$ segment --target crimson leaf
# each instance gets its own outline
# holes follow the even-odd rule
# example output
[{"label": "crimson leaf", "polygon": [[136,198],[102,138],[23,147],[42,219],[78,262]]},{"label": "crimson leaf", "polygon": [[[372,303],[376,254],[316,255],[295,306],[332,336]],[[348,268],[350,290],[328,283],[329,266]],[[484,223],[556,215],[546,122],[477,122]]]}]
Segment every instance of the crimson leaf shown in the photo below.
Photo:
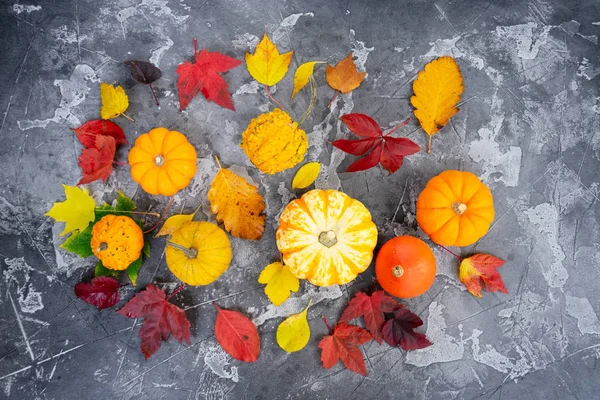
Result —
[{"label": "crimson leaf", "polygon": [[109,120],[99,119],[101,120],[92,120],[88,121],[79,127],[77,128],[72,128],[81,144],[86,148],[96,148],[96,136],[112,136],[116,141],[116,145],[129,144],[122,129],[115,123]]},{"label": "crimson leaf", "polygon": [[96,306],[100,310],[111,307],[118,303],[119,299],[119,295],[118,291],[119,287],[119,283],[112,277],[100,276],[92,279],[91,282],[87,283],[82,282],[75,285],[74,290],[77,297],[89,304]]},{"label": "crimson leaf", "polygon": [[358,136],[365,137],[379,138],[383,135],[382,130],[374,119],[364,114],[356,113],[346,114],[339,119],[354,133]]},{"label": "crimson leaf", "polygon": [[339,323],[334,328],[333,333],[322,338],[318,346],[322,350],[321,357],[322,364],[326,368],[332,368],[340,359],[347,368],[364,376],[368,375],[365,363],[361,352],[357,346],[366,343],[372,339],[371,333],[357,326],[344,323]]},{"label": "crimson leaf", "polygon": [[416,328],[424,324],[421,318],[406,308],[402,308],[395,311],[393,318],[388,320],[383,326],[382,331],[384,339],[389,345],[394,347],[399,346],[406,351],[420,349],[430,346],[432,343],[427,339],[425,335],[414,331],[415,327]]},{"label": "crimson leaf", "polygon": [[116,149],[116,142],[114,137],[97,135],[95,138],[95,148],[89,148],[83,149],[81,154],[78,159],[79,165],[82,170],[83,176],[77,184],[86,184],[101,178],[105,183],[112,171],[112,165]]}]

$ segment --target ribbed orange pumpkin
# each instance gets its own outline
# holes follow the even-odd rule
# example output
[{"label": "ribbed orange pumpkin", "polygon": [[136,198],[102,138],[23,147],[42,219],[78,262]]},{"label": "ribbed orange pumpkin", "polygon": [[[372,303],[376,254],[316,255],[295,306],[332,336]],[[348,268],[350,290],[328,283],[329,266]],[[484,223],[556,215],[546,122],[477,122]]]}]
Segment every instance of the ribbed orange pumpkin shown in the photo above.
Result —
[{"label": "ribbed orange pumpkin", "polygon": [[140,184],[143,190],[154,195],[158,194],[166,196],[171,196],[187,186],[196,173],[196,161],[197,155],[194,148],[182,133],[175,131],[170,131],[160,126],[137,138],[134,146],[129,153],[128,160],[131,167],[131,175],[134,181]]},{"label": "ribbed orange pumpkin", "polygon": [[432,178],[418,197],[416,209],[416,220],[425,233],[435,242],[444,246],[467,246],[474,243],[486,234],[494,217],[493,197],[488,187],[484,184],[473,173],[453,170],[448,170]]},{"label": "ribbed orange pumpkin", "polygon": [[118,270],[125,270],[133,262],[139,258],[144,244],[143,233],[138,224],[131,218],[126,216],[110,215],[106,215],[93,225],[92,232],[92,236],[90,244],[93,252],[100,260],[103,266],[109,269]]},{"label": "ribbed orange pumpkin", "polygon": [[284,262],[296,277],[309,280],[313,285],[324,286],[349,283],[369,267],[377,241],[377,229],[367,208],[360,202],[339,191],[314,189],[308,192],[299,199],[294,200],[287,205],[280,217],[280,224],[276,233],[277,245],[283,257]]}]

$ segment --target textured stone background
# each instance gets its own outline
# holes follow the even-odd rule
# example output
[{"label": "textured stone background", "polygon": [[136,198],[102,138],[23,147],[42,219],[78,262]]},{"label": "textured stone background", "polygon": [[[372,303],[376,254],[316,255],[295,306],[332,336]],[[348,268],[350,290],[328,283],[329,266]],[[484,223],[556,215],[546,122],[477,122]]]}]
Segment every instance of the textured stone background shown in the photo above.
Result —
[{"label": "textured stone background", "polygon": [[[0,142],[0,397],[20,399],[43,398],[230,399],[253,398],[278,399],[397,398],[448,399],[598,399],[600,344],[600,225],[599,47],[600,13],[597,0],[417,1],[196,1],[188,0],[38,1],[16,4],[9,0],[0,6]],[[313,117],[304,124],[311,145],[306,159],[325,163],[316,187],[341,189],[367,204],[380,231],[379,244],[396,235],[409,234],[424,238],[413,217],[416,197],[430,178],[445,169],[469,170],[480,176],[493,190],[497,215],[490,232],[476,245],[458,250],[463,255],[482,250],[509,260],[501,271],[510,294],[486,294],[481,301],[468,294],[457,279],[455,259],[433,246],[438,262],[438,277],[428,293],[404,303],[423,317],[432,348],[408,353],[371,343],[363,347],[370,377],[355,375],[339,364],[329,371],[320,367],[318,341],[327,331],[319,316],[335,321],[353,293],[372,284],[372,268],[350,285],[318,289],[303,283],[300,292],[278,309],[271,306],[256,280],[261,268],[278,257],[273,237],[281,207],[297,195],[289,186],[294,170],[269,177],[256,172],[239,147],[241,132],[252,117],[273,107],[242,65],[227,74],[237,112],[222,109],[198,96],[182,114],[178,110],[175,67],[191,56],[194,36],[202,47],[242,59],[266,30],[282,50],[295,50],[292,70],[306,60],[338,61],[351,51],[369,76],[353,94],[340,96],[329,111],[326,107],[334,92],[325,85],[323,66],[317,67],[318,101]],[[69,128],[99,116],[99,81],[122,85],[130,96],[129,114],[137,120],[117,119],[131,141],[154,126],[164,126],[186,133],[199,152],[198,173],[191,186],[175,198],[175,211],[189,211],[203,204],[200,219],[214,220],[207,208],[206,191],[216,170],[212,155],[250,176],[268,201],[265,237],[255,243],[233,239],[234,259],[230,269],[213,285],[187,289],[175,298],[192,322],[192,346],[169,341],[147,363],[140,352],[137,324],[109,310],[100,313],[74,297],[73,284],[91,276],[93,260],[81,260],[58,249],[60,227],[42,214],[64,196],[60,183],[75,184],[81,175],[76,160],[81,148]],[[407,159],[401,170],[390,176],[379,168],[355,174],[341,173],[351,161],[327,142],[349,135],[336,119],[344,113],[359,112],[375,116],[382,126],[391,126],[413,114],[409,101],[412,80],[425,63],[442,54],[456,57],[466,81],[461,111],[433,140],[433,154],[421,153]],[[222,306],[242,309],[253,317],[262,336],[262,354],[255,364],[232,361],[218,346],[213,335],[215,312],[209,302],[216,299]],[[305,350],[289,356],[276,346],[274,331],[283,317],[299,310],[310,300],[312,338]],[[112,201],[120,188],[143,208],[162,212],[167,200],[146,195],[131,181],[127,167],[117,167],[107,184],[95,183],[89,186],[97,200]],[[162,105],[157,110],[147,87],[133,82],[122,60],[149,59],[161,68],[164,76],[155,85]],[[165,266],[163,240],[153,240],[152,257],[144,263],[138,286],[154,281],[169,291],[178,284]],[[289,102],[293,75],[289,73],[274,94],[298,118],[308,103],[308,90]],[[413,121],[399,132],[425,147],[426,136]],[[127,148],[120,149],[117,159],[126,160]],[[128,286],[124,299],[134,293]]]}]

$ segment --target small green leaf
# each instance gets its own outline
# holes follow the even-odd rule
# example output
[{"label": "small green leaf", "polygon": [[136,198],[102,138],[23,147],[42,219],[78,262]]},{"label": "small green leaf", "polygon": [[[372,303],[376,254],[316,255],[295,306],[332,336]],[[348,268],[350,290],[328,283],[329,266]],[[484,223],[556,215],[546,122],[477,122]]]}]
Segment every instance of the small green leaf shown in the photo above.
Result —
[{"label": "small green leaf", "polygon": [[74,233],[59,247],[76,254],[84,258],[93,255],[93,252],[90,244],[92,236],[92,224],[84,230],[78,233]]},{"label": "small green leaf", "polygon": [[102,207],[100,207],[96,208],[95,213],[96,217],[94,222],[98,222],[101,218],[107,215],[111,214],[111,212],[115,210],[115,208],[105,203]]},{"label": "small green leaf", "polygon": [[104,267],[101,261],[98,261],[95,268],[95,275],[96,277],[101,276],[116,276],[118,275],[120,271],[108,269],[109,268]]},{"label": "small green leaf", "polygon": [[142,249],[142,254],[149,258],[151,253],[150,244],[148,240],[145,240],[144,245]]},{"label": "small green leaf", "polygon": [[118,194],[117,201],[116,210],[125,211],[132,211],[136,209],[136,206],[134,202],[122,192],[119,189]]},{"label": "small green leaf", "polygon": [[140,256],[139,258],[129,265],[130,266],[126,269],[128,276],[131,281],[133,286],[135,286],[139,273],[142,263],[142,257],[144,256]]}]

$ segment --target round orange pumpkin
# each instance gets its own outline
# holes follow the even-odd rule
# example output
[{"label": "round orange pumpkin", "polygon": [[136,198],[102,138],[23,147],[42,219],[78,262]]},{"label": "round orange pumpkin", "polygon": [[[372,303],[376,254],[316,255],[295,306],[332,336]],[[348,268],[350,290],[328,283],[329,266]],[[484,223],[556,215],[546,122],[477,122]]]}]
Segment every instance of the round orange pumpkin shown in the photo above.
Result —
[{"label": "round orange pumpkin", "polygon": [[418,296],[426,292],[432,285],[436,275],[436,261],[433,253],[427,244],[420,239],[409,236],[400,236],[387,241],[379,251],[376,261],[376,273],[377,281],[386,292],[400,298],[410,298]]},{"label": "round orange pumpkin", "polygon": [[480,181],[477,176],[469,172],[448,170],[432,178],[418,197],[416,208],[416,218],[419,225],[432,241],[444,246],[467,246],[474,243],[486,234],[494,217],[493,197],[488,187]]},{"label": "round orange pumpkin", "polygon": [[144,242],[143,234],[142,230],[136,222],[131,218],[126,216],[106,215],[93,225],[92,232],[92,236],[90,244],[93,252],[106,268],[114,270],[125,270],[129,265],[140,257]]},{"label": "round orange pumpkin", "polygon": [[128,160],[131,167],[131,175],[134,181],[140,184],[143,190],[154,195],[158,194],[166,196],[171,196],[187,186],[196,173],[196,151],[183,134],[176,131],[170,131],[162,127],[153,129],[149,132],[138,137],[133,148],[129,151]]},{"label": "round orange pumpkin", "polygon": [[306,193],[299,199],[294,200],[287,205],[281,214],[279,226],[276,233],[277,245],[285,263],[296,277],[307,280],[316,286],[327,286],[347,283],[355,279],[357,275],[368,268],[372,260],[374,248],[377,242],[377,229],[367,208],[360,202],[339,191],[314,189]]}]

